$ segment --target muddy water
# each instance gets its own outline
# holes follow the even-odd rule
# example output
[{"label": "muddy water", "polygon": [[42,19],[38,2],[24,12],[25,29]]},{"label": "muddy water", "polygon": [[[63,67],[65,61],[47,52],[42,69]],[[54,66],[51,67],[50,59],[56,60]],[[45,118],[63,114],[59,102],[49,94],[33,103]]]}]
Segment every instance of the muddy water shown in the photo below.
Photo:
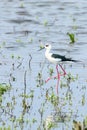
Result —
[{"label": "muddy water", "polygon": [[[85,0],[81,1],[71,0],[72,1],[66,0],[61,1],[57,0],[45,0],[39,1],[35,0],[31,1],[27,0],[26,1],[22,0],[23,1],[11,0],[0,1],[0,83],[4,83],[8,84],[10,83],[13,89],[8,93],[4,94],[3,99],[2,106],[6,107],[8,112],[8,108],[6,105],[8,102],[13,103],[12,97],[15,97],[16,104],[15,104],[11,114],[17,119],[19,119],[22,114],[25,118],[23,119],[28,120],[28,118],[30,123],[26,124],[27,121],[22,122],[21,126],[18,120],[17,120],[13,123],[10,119],[10,114],[5,115],[5,113],[0,113],[2,114],[1,119],[1,126],[3,126],[3,120],[6,124],[6,128],[11,123],[11,129],[16,126],[17,129],[30,130],[35,130],[38,128],[43,129],[42,121],[43,123],[49,115],[53,112],[55,108],[49,102],[44,106],[45,100],[46,90],[52,87],[56,96],[56,90],[55,88],[56,84],[56,80],[49,81],[49,83],[41,85],[40,87],[37,87],[38,84],[37,79],[38,73],[42,72],[43,81],[49,76],[49,72],[48,62],[43,63],[45,60],[44,54],[44,50],[38,53],[38,50],[40,45],[39,40],[41,40],[44,44],[49,41],[52,45],[54,52],[59,54],[66,55],[75,59],[82,61],[81,63],[75,64],[67,64],[65,66],[67,73],[69,72],[74,76],[78,75],[78,80],[74,82],[71,82],[70,87],[72,91],[72,105],[68,104],[68,100],[66,106],[62,107],[60,112],[69,112],[69,109],[73,111],[73,115],[77,114],[77,120],[82,121],[87,112],[86,107],[87,103],[85,99],[85,105],[81,106],[81,102],[84,94],[86,99],[87,98],[86,94],[87,90],[86,91],[87,73],[86,75],[87,69],[87,45],[86,41],[87,27],[87,3]],[[24,76],[26,70],[26,94],[29,95],[34,90],[34,97],[32,102],[30,98],[26,99],[28,105],[32,104],[28,112],[25,112],[24,116],[23,114],[23,99],[22,95],[24,91],[25,85]],[[70,40],[67,34],[67,32],[75,34],[76,41],[74,44],[70,44]],[[66,98],[67,89],[61,90],[59,87],[59,93],[60,99],[63,95],[62,94],[63,92]],[[56,74],[55,65],[50,64],[49,66],[54,69],[54,75]],[[41,116],[40,110],[43,110],[44,108],[43,116]],[[59,129],[63,130],[61,123]],[[71,120],[75,119],[75,116],[72,116]],[[71,126],[67,126],[69,130],[71,129]],[[36,122],[32,123],[35,118]],[[8,119],[10,120],[7,122],[5,121]],[[64,128],[66,129],[67,124]],[[50,92],[47,93],[50,95]],[[54,129],[58,129],[58,127]]]}]

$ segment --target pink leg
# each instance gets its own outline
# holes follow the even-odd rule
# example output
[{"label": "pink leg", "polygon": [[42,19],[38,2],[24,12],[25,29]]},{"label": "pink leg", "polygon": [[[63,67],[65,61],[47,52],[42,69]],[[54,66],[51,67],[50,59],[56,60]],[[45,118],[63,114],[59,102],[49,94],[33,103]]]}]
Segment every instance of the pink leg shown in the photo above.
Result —
[{"label": "pink leg", "polygon": [[61,68],[63,72],[64,73],[59,76],[65,76],[66,74],[66,73],[62,66],[59,64],[59,65]]},{"label": "pink leg", "polygon": [[53,78],[51,77],[49,77],[46,81],[45,79],[45,83],[46,83]]},{"label": "pink leg", "polygon": [[46,84],[49,80],[58,78],[59,77],[58,74],[58,65],[56,65],[57,72],[57,76],[54,77],[50,77],[46,80],[45,81]]},{"label": "pink leg", "polygon": [[57,90],[57,95],[58,93],[58,88],[60,79],[60,75],[58,69],[58,65],[56,65],[57,75],[58,81],[57,79],[57,84],[56,88]]},{"label": "pink leg", "polygon": [[49,80],[53,79],[57,79],[60,80],[60,76],[61,76],[58,71],[58,65],[56,65],[57,75],[58,76],[50,77],[45,81],[46,84]]},{"label": "pink leg", "polygon": [[57,79],[58,77],[59,76],[55,76],[54,77],[50,77],[46,80],[45,81],[46,84],[49,80],[53,79]]},{"label": "pink leg", "polygon": [[58,65],[56,65],[57,74],[58,75],[53,78],[58,78],[59,81],[60,79],[60,75],[58,69]]},{"label": "pink leg", "polygon": [[60,79],[60,75],[58,71],[58,65],[56,65],[57,75],[58,76],[50,77],[45,81],[46,84],[49,80],[54,79]]},{"label": "pink leg", "polygon": [[47,83],[49,80],[58,78],[58,80],[60,80],[60,76],[65,76],[66,74],[66,73],[62,66],[59,64],[59,65],[63,72],[63,74],[59,74],[58,69],[58,65],[56,65],[57,72],[57,76],[53,77],[49,77],[45,82]]}]

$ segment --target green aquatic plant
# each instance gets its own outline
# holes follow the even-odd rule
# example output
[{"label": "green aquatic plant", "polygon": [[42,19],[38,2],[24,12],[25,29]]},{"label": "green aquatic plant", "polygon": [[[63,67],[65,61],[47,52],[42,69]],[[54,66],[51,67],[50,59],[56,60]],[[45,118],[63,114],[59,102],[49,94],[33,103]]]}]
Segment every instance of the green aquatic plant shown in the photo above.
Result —
[{"label": "green aquatic plant", "polygon": [[55,121],[53,116],[51,115],[47,117],[45,121],[45,126],[46,130],[51,130],[52,128],[56,128],[57,126],[57,125]]},{"label": "green aquatic plant", "polygon": [[32,43],[33,42],[33,38],[30,38],[29,41],[29,43]]},{"label": "green aquatic plant", "polygon": [[84,124],[87,128],[87,115],[84,120]]},{"label": "green aquatic plant", "polygon": [[74,82],[78,80],[78,73],[76,76],[72,75],[69,71],[69,73],[67,73],[67,75],[63,77],[61,81],[60,82],[60,88],[67,87],[68,87],[68,85],[72,82]]},{"label": "green aquatic plant", "polygon": [[41,45],[39,46],[40,50],[44,49],[44,45],[43,44],[39,44]]},{"label": "green aquatic plant", "polygon": [[55,127],[55,123],[50,121],[47,126],[48,129],[46,130],[50,130]]},{"label": "green aquatic plant", "polygon": [[11,58],[14,59],[14,54],[13,55],[12,53]]},{"label": "green aquatic plant", "polygon": [[47,100],[51,102],[52,105],[53,103],[53,106],[57,106],[58,104],[58,100],[59,100],[58,96],[56,96],[53,92],[51,95],[47,97]]},{"label": "green aquatic plant", "polygon": [[46,19],[44,22],[44,26],[47,26],[48,25],[48,21]]},{"label": "green aquatic plant", "polygon": [[76,30],[78,27],[74,25],[72,28],[72,29]]},{"label": "green aquatic plant", "polygon": [[85,103],[85,95],[82,95],[82,104],[84,107]]},{"label": "green aquatic plant", "polygon": [[10,86],[6,84],[0,84],[0,96],[1,96],[6,92],[11,89],[11,86]]},{"label": "green aquatic plant", "polygon": [[73,76],[70,72],[64,77],[69,81],[73,81],[73,82],[77,80],[78,80],[78,74],[75,76]]},{"label": "green aquatic plant", "polygon": [[6,43],[4,40],[2,44],[3,46],[7,44]]},{"label": "green aquatic plant", "polygon": [[22,42],[21,39],[16,39],[17,44],[18,43],[21,43]]},{"label": "green aquatic plant", "polygon": [[32,123],[36,123],[37,121],[34,117],[32,120]]},{"label": "green aquatic plant", "polygon": [[4,127],[0,127],[0,130],[11,130],[11,127],[10,126],[6,127],[2,126]]},{"label": "green aquatic plant", "polygon": [[67,35],[69,36],[70,40],[70,44],[71,44],[75,43],[76,39],[75,38],[75,34],[73,33],[69,33],[68,31]]},{"label": "green aquatic plant", "polygon": [[2,102],[2,95],[6,92],[11,89],[11,86],[6,84],[0,84],[0,102]]},{"label": "green aquatic plant", "polygon": [[73,121],[73,130],[87,130],[87,115],[83,120],[83,122],[78,121],[74,120]]},{"label": "green aquatic plant", "polygon": [[23,115],[22,113],[16,120],[18,123],[23,123],[24,122]]},{"label": "green aquatic plant", "polygon": [[20,8],[24,8],[24,3],[21,3]]},{"label": "green aquatic plant", "polygon": [[44,45],[40,39],[39,40],[40,45],[39,48],[40,48],[39,51],[43,49],[44,49]]},{"label": "green aquatic plant", "polygon": [[39,72],[37,78],[36,79],[37,83],[37,87],[41,87],[44,83],[42,76],[42,74],[43,73]]},{"label": "green aquatic plant", "polygon": [[52,76],[54,72],[53,68],[49,68],[49,75]]},{"label": "green aquatic plant", "polygon": [[32,89],[31,92],[28,94],[22,94],[18,96],[23,97],[27,99],[27,98],[31,98],[31,100],[34,96],[34,91]]},{"label": "green aquatic plant", "polygon": [[17,59],[21,59],[21,56],[17,56]]}]

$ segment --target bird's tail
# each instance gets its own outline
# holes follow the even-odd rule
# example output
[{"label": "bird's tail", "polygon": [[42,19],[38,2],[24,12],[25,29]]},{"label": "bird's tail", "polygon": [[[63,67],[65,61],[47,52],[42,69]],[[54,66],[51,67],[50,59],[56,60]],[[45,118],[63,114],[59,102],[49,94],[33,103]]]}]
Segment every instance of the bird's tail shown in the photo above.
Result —
[{"label": "bird's tail", "polygon": [[70,58],[66,59],[69,61],[76,62],[81,62],[78,60],[74,60]]}]

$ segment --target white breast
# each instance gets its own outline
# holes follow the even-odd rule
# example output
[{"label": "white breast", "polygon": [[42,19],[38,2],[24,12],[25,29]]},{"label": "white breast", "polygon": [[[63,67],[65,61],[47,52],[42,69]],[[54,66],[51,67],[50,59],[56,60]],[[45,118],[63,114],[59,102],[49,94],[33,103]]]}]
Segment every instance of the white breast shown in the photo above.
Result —
[{"label": "white breast", "polygon": [[50,55],[52,55],[52,53],[45,53],[46,58],[51,62],[54,63],[58,63],[58,62],[62,60],[60,59],[54,58]]}]

